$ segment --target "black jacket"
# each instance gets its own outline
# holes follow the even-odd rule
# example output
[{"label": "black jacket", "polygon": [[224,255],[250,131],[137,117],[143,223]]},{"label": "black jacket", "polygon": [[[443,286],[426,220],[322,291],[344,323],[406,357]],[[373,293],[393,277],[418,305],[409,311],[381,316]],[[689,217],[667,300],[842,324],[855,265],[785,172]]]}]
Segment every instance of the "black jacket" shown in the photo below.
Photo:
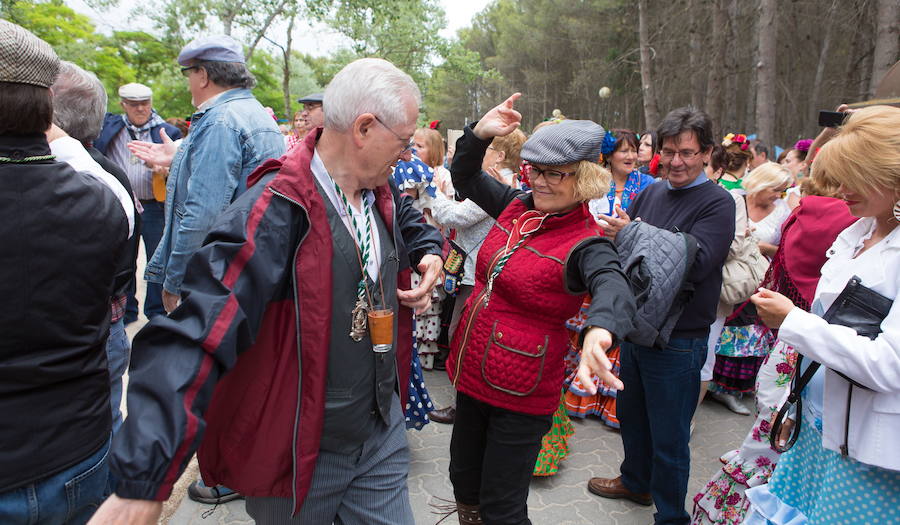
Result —
[{"label": "black jacket", "polygon": [[[21,163],[0,160],[0,335],[0,493],[31,483],[72,466],[98,450],[110,436],[109,380],[105,348],[110,313],[109,302],[120,254],[125,247],[128,230],[127,218],[114,193],[97,179],[75,171],[69,165],[48,159]],[[51,154],[44,135],[22,137],[0,136],[0,156],[15,160]]]}]

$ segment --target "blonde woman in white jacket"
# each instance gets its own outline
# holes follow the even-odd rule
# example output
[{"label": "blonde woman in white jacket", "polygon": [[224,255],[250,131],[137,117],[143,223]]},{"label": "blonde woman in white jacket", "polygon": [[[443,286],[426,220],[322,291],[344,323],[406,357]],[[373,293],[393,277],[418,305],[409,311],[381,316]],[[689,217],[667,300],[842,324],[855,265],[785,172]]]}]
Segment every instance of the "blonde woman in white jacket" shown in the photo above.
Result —
[{"label": "blonde woman in white jacket", "polygon": [[[796,444],[781,458],[769,484],[748,490],[753,512],[744,523],[892,523],[900,521],[900,360],[900,227],[900,108],[874,106],[854,112],[832,141],[822,148],[813,165],[814,173],[840,184],[840,190],[853,215],[861,219],[842,232],[827,253],[811,314],[795,307],[786,297],[764,289],[752,297],[761,317],[770,328],[779,328],[779,339],[792,346],[805,357],[803,371],[811,360],[823,364],[803,392],[802,425]],[[826,322],[822,317],[853,276],[859,277],[862,285],[894,301],[881,326],[881,333],[873,340],[857,334],[854,329]],[[867,388],[853,387],[839,372]]]}]

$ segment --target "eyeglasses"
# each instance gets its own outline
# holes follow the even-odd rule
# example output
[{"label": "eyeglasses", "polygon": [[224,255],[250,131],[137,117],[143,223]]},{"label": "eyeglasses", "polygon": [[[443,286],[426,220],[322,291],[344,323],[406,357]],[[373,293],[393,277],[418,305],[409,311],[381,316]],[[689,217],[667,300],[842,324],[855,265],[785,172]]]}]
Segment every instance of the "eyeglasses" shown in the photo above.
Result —
[{"label": "eyeglasses", "polygon": [[415,145],[413,136],[408,139],[403,138],[392,129],[383,122],[377,115],[373,115],[376,120],[396,137],[400,141],[406,143],[406,145],[400,153],[404,153],[413,149]]},{"label": "eyeglasses", "polygon": [[180,70],[183,76],[188,77],[190,73],[191,70],[199,69],[199,66],[190,66],[186,67],[182,67]]},{"label": "eyeglasses", "polygon": [[560,183],[564,178],[575,174],[575,172],[563,172],[551,169],[543,170],[531,164],[529,177],[532,182],[539,176],[543,176],[548,185],[555,185]]},{"label": "eyeglasses", "polygon": [[665,149],[660,150],[660,157],[667,160],[672,159],[677,155],[681,157],[681,159],[687,161],[692,159],[701,153],[700,151],[682,150],[676,151]]}]

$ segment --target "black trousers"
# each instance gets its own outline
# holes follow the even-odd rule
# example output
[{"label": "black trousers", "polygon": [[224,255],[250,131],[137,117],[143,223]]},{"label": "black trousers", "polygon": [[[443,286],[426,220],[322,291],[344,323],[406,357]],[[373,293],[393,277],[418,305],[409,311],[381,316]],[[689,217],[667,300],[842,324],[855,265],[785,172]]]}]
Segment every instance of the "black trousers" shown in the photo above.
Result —
[{"label": "black trousers", "polygon": [[527,498],[531,479],[543,437],[552,427],[552,415],[542,416],[529,415],[491,406],[462,393],[457,393],[456,416],[450,446],[451,459],[449,471],[456,501],[470,505],[480,505],[481,517],[486,525],[531,525],[527,512]]}]

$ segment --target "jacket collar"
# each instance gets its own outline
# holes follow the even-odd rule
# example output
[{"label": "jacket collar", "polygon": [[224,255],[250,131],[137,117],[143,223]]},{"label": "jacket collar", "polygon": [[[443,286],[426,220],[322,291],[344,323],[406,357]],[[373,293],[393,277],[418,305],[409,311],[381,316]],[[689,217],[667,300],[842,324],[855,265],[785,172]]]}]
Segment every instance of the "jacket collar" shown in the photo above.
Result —
[{"label": "jacket collar", "polygon": [[52,154],[48,143],[44,134],[34,134],[32,135],[0,135],[0,157],[8,157],[16,160],[20,160],[28,157],[43,156]]},{"label": "jacket collar", "polygon": [[[307,134],[303,141],[297,145],[279,159],[267,161],[253,172],[248,179],[248,186],[254,185],[267,173],[274,170],[280,170],[278,175],[268,184],[270,188],[300,203],[319,202],[322,198],[314,183],[314,176],[310,168],[316,145],[323,131],[321,127]],[[394,234],[394,207],[393,196],[388,183],[374,189],[375,199],[375,207],[381,215],[390,233]]]},{"label": "jacket collar", "polygon": [[244,88],[235,88],[223,92],[215,96],[214,102],[207,107],[194,113],[192,118],[198,118],[210,110],[233,100],[251,98],[253,97],[251,90]]}]

